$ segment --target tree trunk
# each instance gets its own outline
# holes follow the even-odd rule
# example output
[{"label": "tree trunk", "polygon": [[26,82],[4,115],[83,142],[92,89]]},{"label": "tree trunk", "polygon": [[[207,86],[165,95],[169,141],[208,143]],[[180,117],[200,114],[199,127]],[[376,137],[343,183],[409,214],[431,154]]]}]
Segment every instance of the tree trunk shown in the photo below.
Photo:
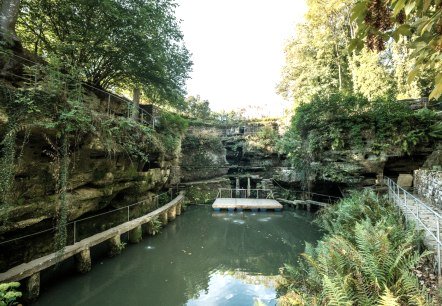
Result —
[{"label": "tree trunk", "polygon": [[137,120],[139,117],[139,106],[141,94],[141,91],[139,87],[135,87],[133,91],[133,106],[132,115],[132,119]]},{"label": "tree trunk", "polygon": [[16,34],[15,29],[20,7],[20,0],[3,0],[1,8],[0,23],[1,36],[7,41],[12,40],[12,42],[20,42]]}]

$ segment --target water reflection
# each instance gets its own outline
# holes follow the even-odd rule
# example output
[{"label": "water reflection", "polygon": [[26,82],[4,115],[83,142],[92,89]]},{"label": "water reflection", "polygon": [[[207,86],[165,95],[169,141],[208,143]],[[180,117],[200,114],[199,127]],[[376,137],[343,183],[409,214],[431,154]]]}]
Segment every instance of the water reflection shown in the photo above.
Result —
[{"label": "water reflection", "polygon": [[297,257],[304,249],[304,241],[314,242],[320,237],[317,229],[311,225],[312,215],[306,212],[289,212],[275,213],[271,212],[257,213],[221,213],[213,214],[210,207],[191,207],[191,208],[165,228],[160,235],[149,237],[136,245],[128,245],[121,255],[114,258],[95,261],[92,271],[85,275],[72,275],[53,284],[44,285],[37,305],[111,305],[159,305],[163,306],[186,305],[253,305],[259,303],[266,305],[274,305],[276,297],[273,281],[283,263],[296,264]]},{"label": "water reflection", "polygon": [[277,302],[275,288],[278,276],[251,275],[245,272],[235,271],[226,271],[228,272],[215,271],[210,277],[207,291],[201,291],[197,293],[197,297],[188,301],[186,305],[192,306],[199,305],[203,306],[210,305],[276,305]]}]

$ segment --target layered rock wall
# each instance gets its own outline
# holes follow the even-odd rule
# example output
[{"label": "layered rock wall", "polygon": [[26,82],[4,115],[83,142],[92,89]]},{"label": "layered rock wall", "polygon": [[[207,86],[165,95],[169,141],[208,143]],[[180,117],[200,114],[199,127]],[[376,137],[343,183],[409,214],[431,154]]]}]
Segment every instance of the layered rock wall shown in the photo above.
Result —
[{"label": "layered rock wall", "polygon": [[423,169],[414,171],[414,187],[418,194],[429,201],[432,204],[442,209],[442,171],[422,170]]}]

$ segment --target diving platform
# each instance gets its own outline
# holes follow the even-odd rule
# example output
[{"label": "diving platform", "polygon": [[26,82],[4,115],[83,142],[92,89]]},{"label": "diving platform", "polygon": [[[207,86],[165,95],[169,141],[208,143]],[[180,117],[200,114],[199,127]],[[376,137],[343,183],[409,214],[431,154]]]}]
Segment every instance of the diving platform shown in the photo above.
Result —
[{"label": "diving platform", "polygon": [[249,210],[257,212],[258,211],[266,211],[270,210],[275,211],[282,211],[283,205],[281,204],[273,198],[273,194],[271,190],[261,189],[219,189],[218,195],[215,201],[212,205],[212,208],[216,211],[226,210],[231,211],[238,211]]}]

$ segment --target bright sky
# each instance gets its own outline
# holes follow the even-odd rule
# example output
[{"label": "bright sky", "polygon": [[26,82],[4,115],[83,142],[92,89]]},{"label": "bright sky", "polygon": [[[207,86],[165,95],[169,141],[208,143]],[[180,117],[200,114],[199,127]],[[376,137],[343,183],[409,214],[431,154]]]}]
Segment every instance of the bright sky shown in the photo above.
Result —
[{"label": "bright sky", "polygon": [[269,115],[279,115],[283,108],[283,99],[275,93],[275,88],[280,79],[280,74],[284,61],[284,47],[288,39],[294,35],[296,23],[301,22],[306,9],[306,0],[216,0],[177,0],[180,6],[176,12],[178,18],[182,20],[181,26],[187,47],[193,55],[192,59],[194,63],[191,79],[187,83],[188,95],[199,95],[204,99],[209,100],[211,108],[216,111],[236,109],[250,105],[261,106],[269,110]]}]

